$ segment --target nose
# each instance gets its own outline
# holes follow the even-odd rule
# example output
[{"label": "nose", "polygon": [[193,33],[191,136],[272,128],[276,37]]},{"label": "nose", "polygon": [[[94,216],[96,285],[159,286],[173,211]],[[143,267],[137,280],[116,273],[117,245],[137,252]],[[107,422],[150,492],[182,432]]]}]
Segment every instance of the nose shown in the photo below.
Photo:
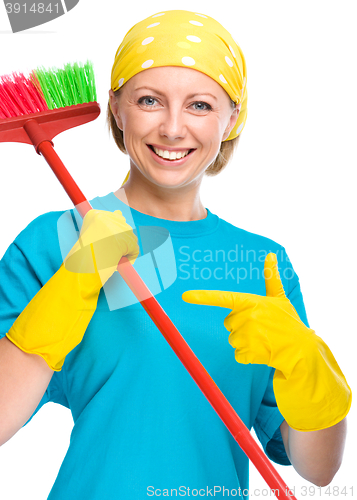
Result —
[{"label": "nose", "polygon": [[166,113],[164,113],[162,117],[162,121],[159,128],[159,132],[161,136],[166,138],[172,141],[183,138],[187,134],[187,129],[185,121],[184,112],[180,106],[174,106],[166,109]]}]

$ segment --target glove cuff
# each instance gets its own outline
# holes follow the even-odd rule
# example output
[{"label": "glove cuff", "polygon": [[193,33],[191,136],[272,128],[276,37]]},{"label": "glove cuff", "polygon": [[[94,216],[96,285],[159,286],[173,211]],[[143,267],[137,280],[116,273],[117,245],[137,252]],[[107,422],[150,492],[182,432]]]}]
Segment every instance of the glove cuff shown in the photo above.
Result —
[{"label": "glove cuff", "polygon": [[344,419],[350,410],[352,399],[352,392],[345,377],[330,350],[320,337],[316,336],[317,346],[312,353],[306,353],[305,357],[297,364],[290,377],[286,378],[278,369],[274,373],[273,386],[278,408],[291,428],[300,431],[316,431],[335,425]]},{"label": "glove cuff", "polygon": [[10,341],[25,352],[40,355],[53,371],[60,371],[63,365],[65,357],[70,351],[80,343],[96,308],[101,285],[98,275],[89,273],[74,273],[67,271],[63,265],[33,298],[16,320],[6,335]]}]

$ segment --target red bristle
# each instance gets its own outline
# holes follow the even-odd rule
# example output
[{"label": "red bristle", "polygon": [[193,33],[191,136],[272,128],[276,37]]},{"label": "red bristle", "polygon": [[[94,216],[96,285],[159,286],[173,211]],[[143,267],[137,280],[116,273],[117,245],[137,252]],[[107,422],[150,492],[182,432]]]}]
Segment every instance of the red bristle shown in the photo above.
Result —
[{"label": "red bristle", "polygon": [[17,85],[19,94],[22,98],[23,105],[27,108],[27,114],[46,110],[48,109],[47,105],[40,100],[36,89],[30,79],[25,78],[24,74],[14,74],[15,85]]},{"label": "red bristle", "polygon": [[43,98],[31,80],[22,74],[13,73],[12,75],[6,75],[1,78],[0,83],[0,117],[5,118],[35,113],[35,112],[48,110],[48,107]]},{"label": "red bristle", "polygon": [[14,107],[12,99],[7,90],[7,82],[1,82],[0,91],[0,103],[2,111],[6,118],[14,116],[17,116],[17,113],[13,110]]},{"label": "red bristle", "polygon": [[38,111],[34,107],[32,102],[28,100],[28,96],[26,94],[26,86],[22,80],[20,75],[13,73],[12,77],[13,79],[13,84],[11,88],[13,98],[17,105],[21,115],[32,113]]},{"label": "red bristle", "polygon": [[44,111],[49,109],[44,97],[42,89],[39,81],[36,75],[35,71],[34,71],[30,74],[29,81],[29,89],[33,98],[36,102],[38,106],[40,111]]},{"label": "red bristle", "polygon": [[10,98],[9,105],[12,105],[10,109],[13,113],[12,117],[13,116],[27,115],[27,110],[22,101],[21,95],[19,91],[18,85],[16,85],[13,79],[9,76],[4,76],[3,80],[5,84],[5,90],[8,94]]},{"label": "red bristle", "polygon": [[37,107],[35,107],[29,95],[26,85],[26,80],[22,75],[14,73],[13,76],[17,92],[18,101],[21,105],[24,112],[23,114],[27,114],[32,113],[37,111]]},{"label": "red bristle", "polygon": [[1,84],[1,79],[0,82],[0,119],[6,119],[8,116],[7,110],[6,110],[5,106],[2,105],[4,100],[3,94],[4,94]]},{"label": "red bristle", "polygon": [[[2,77],[2,85],[1,85],[3,92],[2,103],[9,117],[22,115],[20,111],[16,102],[16,92],[14,96],[14,84],[11,78],[7,75]],[[15,101],[14,99],[15,96]]]},{"label": "red bristle", "polygon": [[1,84],[0,86],[0,115],[1,119],[5,119],[11,116],[7,110],[7,108],[5,104],[6,102],[5,94],[3,90]]}]

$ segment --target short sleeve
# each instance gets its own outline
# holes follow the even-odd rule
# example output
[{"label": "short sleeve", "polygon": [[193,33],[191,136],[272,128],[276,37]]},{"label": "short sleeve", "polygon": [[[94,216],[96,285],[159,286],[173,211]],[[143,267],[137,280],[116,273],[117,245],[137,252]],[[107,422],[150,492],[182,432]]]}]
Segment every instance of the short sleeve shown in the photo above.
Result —
[{"label": "short sleeve", "polygon": [[298,314],[302,322],[309,328],[309,325],[305,308],[303,297],[301,290],[299,278],[295,271],[289,258],[284,248],[283,247],[281,253],[282,257],[279,263],[279,257],[278,260],[278,265],[279,271],[286,295],[294,307]]},{"label": "short sleeve", "polygon": [[[277,406],[273,388],[273,377],[276,370],[272,369],[266,391],[253,426],[259,440],[262,445],[265,452],[271,460],[281,465],[291,465],[286,453],[280,430],[280,426],[284,419]],[[282,248],[281,252],[277,252],[279,273],[284,287],[285,292],[298,314],[302,322],[308,327],[309,326],[302,294],[299,279],[284,248]]]},{"label": "short sleeve", "polygon": [[18,316],[40,289],[41,284],[35,273],[26,258],[16,244],[12,243],[6,252],[0,263],[0,339],[6,334]]},{"label": "short sleeve", "polygon": [[[19,247],[15,240],[8,248],[0,262],[0,338],[4,337],[16,319],[23,310],[40,289],[43,285],[40,280],[38,273],[35,267],[25,255],[24,251]],[[63,387],[63,374],[60,372],[54,372],[53,376],[41,401],[31,418],[35,415],[40,408],[46,403],[51,401],[68,407],[68,403],[64,394]],[[32,231],[28,230],[28,235],[27,244],[33,249],[34,241],[33,239],[34,235]],[[26,235],[22,234],[22,241],[26,240]]]}]

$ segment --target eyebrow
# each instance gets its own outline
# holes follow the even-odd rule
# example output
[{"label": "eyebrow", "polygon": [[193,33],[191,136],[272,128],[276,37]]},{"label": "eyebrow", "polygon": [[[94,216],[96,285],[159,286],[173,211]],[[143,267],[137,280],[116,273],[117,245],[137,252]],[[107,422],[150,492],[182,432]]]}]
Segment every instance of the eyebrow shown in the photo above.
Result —
[{"label": "eyebrow", "polygon": [[[156,89],[152,89],[154,88],[144,86],[144,87],[135,88],[134,91],[142,90],[143,89],[151,91],[159,95],[165,95]],[[206,95],[210,96],[216,100],[217,100],[217,97],[210,93],[202,92],[204,93],[197,93],[188,95],[187,98],[189,98],[189,99],[199,95],[200,96],[204,96]]]}]

